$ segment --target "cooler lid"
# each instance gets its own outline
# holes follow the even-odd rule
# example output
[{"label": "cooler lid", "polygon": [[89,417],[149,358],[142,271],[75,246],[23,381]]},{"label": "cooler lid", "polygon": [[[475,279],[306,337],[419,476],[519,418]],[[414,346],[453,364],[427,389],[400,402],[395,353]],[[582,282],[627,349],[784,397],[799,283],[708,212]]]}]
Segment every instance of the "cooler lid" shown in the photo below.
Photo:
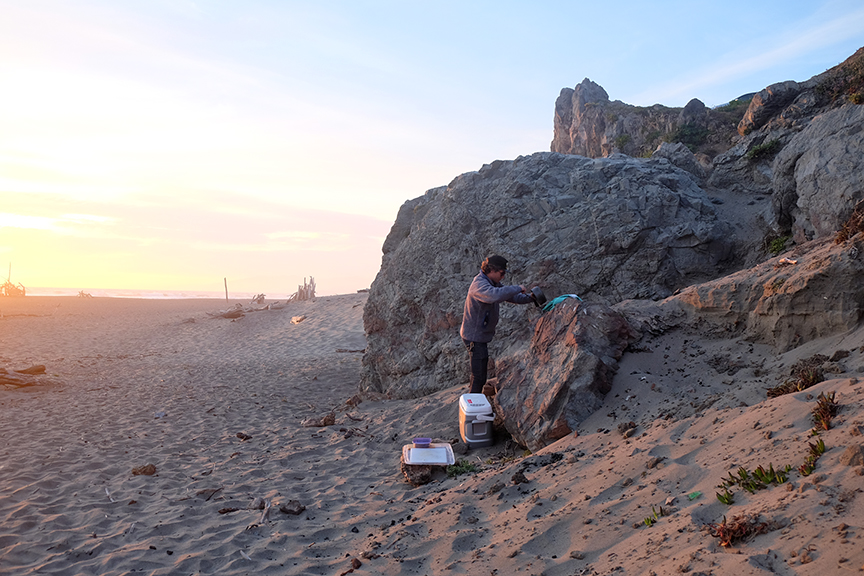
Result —
[{"label": "cooler lid", "polygon": [[463,394],[460,398],[459,402],[461,411],[466,414],[484,413],[490,413],[492,409],[490,402],[484,394]]}]

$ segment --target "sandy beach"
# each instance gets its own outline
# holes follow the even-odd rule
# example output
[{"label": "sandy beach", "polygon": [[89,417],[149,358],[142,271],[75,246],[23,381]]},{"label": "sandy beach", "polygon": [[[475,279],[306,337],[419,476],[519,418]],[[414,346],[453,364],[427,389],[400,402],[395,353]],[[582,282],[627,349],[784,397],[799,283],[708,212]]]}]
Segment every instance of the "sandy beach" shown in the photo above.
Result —
[{"label": "sandy beach", "polygon": [[[547,574],[712,574],[844,574],[864,570],[862,476],[864,336],[858,331],[813,342],[785,354],[739,339],[713,340],[679,331],[644,338],[639,352],[626,353],[605,404],[573,434],[532,455],[503,441],[460,457],[477,469],[451,478],[440,470],[433,482],[416,488],[407,483],[400,469],[401,448],[417,435],[457,441],[459,388],[418,400],[351,400],[357,393],[364,338],[362,316],[366,294],[358,293],[292,303],[281,309],[254,311],[234,320],[213,315],[236,304],[218,300],[154,300],[54,297],[0,298],[0,367],[10,371],[45,365],[30,387],[0,386],[0,571],[4,574]],[[793,363],[817,354],[836,358],[826,380],[804,391],[767,399],[765,390],[787,379]],[[730,473],[791,465],[787,481],[751,492],[732,485],[733,504],[722,504],[715,495]],[[724,547],[710,527],[742,515],[758,517],[762,533]],[[822,393],[834,393],[839,410],[831,428],[813,437],[812,411]],[[797,472],[819,438],[827,447],[809,476]],[[332,426],[303,426],[303,422],[333,412]],[[637,429],[625,437],[618,426],[632,421]],[[150,463],[156,472],[134,474]]]}]

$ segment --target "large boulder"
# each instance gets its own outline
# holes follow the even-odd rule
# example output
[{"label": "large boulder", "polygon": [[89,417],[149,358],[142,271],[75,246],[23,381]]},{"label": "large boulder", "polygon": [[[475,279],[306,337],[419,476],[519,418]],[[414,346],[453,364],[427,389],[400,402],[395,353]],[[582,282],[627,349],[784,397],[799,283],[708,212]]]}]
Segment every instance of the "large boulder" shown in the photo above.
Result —
[{"label": "large boulder", "polygon": [[[637,159],[621,155],[599,159],[548,153],[540,153],[510,161],[496,161],[404,204],[384,245],[381,270],[372,285],[363,316],[368,345],[363,360],[361,389],[401,397],[417,397],[468,381],[466,353],[458,333],[466,291],[483,258],[496,252],[510,259],[509,283],[541,286],[549,297],[570,292],[606,305],[628,298],[661,299],[688,285],[717,277],[727,270],[736,244],[730,225],[718,219],[713,205],[691,175],[663,159]],[[530,337],[529,321],[539,313],[533,306],[502,305],[502,318],[490,352],[495,359],[523,349]]]},{"label": "large boulder", "polygon": [[580,303],[575,299],[568,299],[539,318],[528,350],[501,360],[499,364],[498,389],[494,399],[496,414],[501,417],[506,428],[517,442],[535,451],[570,433],[602,404],[603,398],[611,388],[612,379],[624,349],[638,336],[621,314],[602,304]]},{"label": "large boulder", "polygon": [[796,81],[786,81],[773,84],[760,91],[753,97],[745,114],[738,126],[738,132],[743,136],[765,125],[770,119],[778,114],[800,94],[801,88]]},{"label": "large boulder", "polygon": [[652,153],[652,158],[664,158],[670,161],[674,165],[688,172],[696,178],[700,183],[705,180],[707,173],[705,168],[697,159],[687,146],[681,143],[668,143],[664,142]]},{"label": "large boulder", "polygon": [[773,196],[772,201],[779,227],[789,231],[798,242],[833,235],[851,214],[856,204],[864,199],[864,106],[850,104],[817,115],[804,129],[792,136],[777,155],[773,165]]}]

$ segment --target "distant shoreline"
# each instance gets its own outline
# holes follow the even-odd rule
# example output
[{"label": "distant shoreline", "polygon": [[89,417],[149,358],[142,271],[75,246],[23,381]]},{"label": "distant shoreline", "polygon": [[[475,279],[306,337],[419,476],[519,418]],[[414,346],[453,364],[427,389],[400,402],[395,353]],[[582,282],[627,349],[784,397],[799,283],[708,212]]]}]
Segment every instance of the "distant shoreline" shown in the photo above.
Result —
[{"label": "distant shoreline", "polygon": [[[225,291],[179,290],[114,289],[94,289],[90,290],[84,289],[83,292],[95,298],[160,299],[208,299],[225,301]],[[27,293],[24,298],[33,297],[78,297],[81,289],[44,287],[26,287]],[[259,293],[244,292],[229,292],[228,300],[250,300]],[[289,294],[272,296],[265,292],[266,300],[271,302],[288,299]],[[0,302],[6,298],[0,295]]]}]

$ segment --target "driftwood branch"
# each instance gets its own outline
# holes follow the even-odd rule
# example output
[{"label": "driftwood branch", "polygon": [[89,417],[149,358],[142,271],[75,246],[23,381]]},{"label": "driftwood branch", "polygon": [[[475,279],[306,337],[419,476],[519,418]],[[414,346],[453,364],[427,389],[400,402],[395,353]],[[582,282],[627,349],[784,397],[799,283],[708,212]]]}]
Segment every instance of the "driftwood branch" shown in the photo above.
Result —
[{"label": "driftwood branch", "polygon": [[310,300],[315,298],[315,293],[316,285],[313,277],[309,278],[308,284],[304,276],[304,283],[302,286],[298,286],[298,291],[291,295],[288,299],[289,302],[294,301],[301,301]]}]

